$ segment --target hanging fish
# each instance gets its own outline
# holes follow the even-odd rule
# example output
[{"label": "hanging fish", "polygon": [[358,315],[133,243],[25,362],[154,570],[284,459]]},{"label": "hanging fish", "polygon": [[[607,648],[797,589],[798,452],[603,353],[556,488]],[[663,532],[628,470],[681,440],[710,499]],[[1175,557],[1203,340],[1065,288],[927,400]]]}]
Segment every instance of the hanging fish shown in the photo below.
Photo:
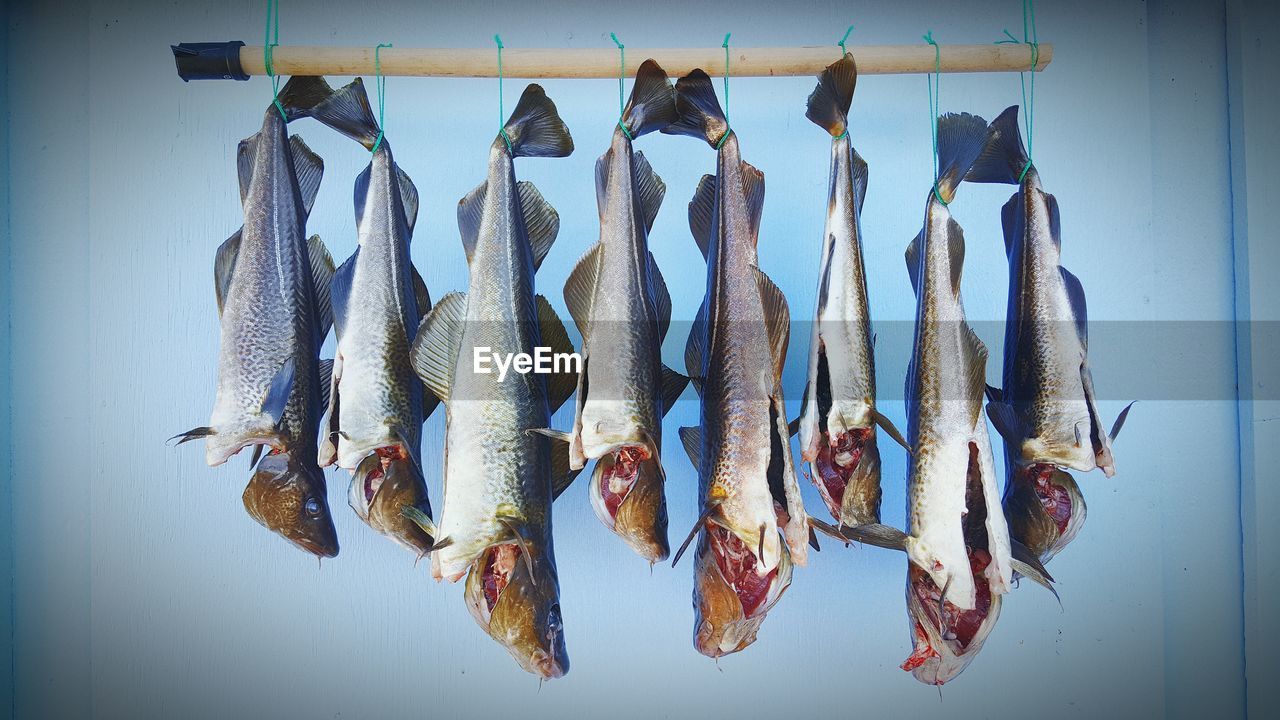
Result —
[{"label": "hanging fish", "polygon": [[789,333],[789,310],[780,289],[758,268],[757,243],[764,192],[763,174],[740,159],[739,145],[718,102],[709,76],[697,69],[676,84],[678,120],[662,132],[698,137],[717,149],[717,174],[704,176],[689,207],[690,227],[707,263],[707,291],[686,345],[686,367],[701,398],[701,426],[680,428],[681,439],[699,475],[701,516],[676,557],[676,561],[696,534],[699,538],[695,571],[695,647],[714,658],[741,650],[753,642],[759,627],[790,583],[792,566],[806,564],[808,527],[791,458],[781,379]]},{"label": "hanging fish", "polygon": [[268,105],[260,132],[240,142],[238,150],[239,182],[246,223],[218,249],[215,264],[215,287],[222,325],[216,398],[210,424],[177,436],[183,442],[204,437],[208,464],[216,467],[247,446],[268,447],[270,455],[257,465],[242,499],[251,517],[304,550],[322,557],[336,556],[339,547],[328,506],[324,476],[317,464],[317,437],[329,368],[318,359],[320,347],[332,322],[328,286],[335,267],[319,236],[306,237],[305,224],[320,184],[324,164],[297,135],[286,137],[286,122],[311,115],[316,105],[329,97],[331,89],[320,77],[294,77],[283,87],[277,104]]},{"label": "hanging fish", "polygon": [[[426,386],[446,404],[446,429],[443,509],[438,529],[427,527],[437,542],[432,556],[434,577],[454,582],[466,575],[465,598],[474,619],[528,671],[546,678],[561,677],[568,669],[552,540],[552,499],[570,480],[568,445],[533,431],[548,427],[549,415],[566,401],[575,385],[574,373],[500,375],[474,371],[476,351],[512,356],[546,346],[556,353],[573,352],[564,327],[545,298],[534,294],[534,275],[558,234],[559,218],[531,183],[515,181],[514,157],[566,157],[574,148],[568,131],[541,87],[531,83],[490,149],[488,179],[459,202],[458,221],[470,269],[469,292],[447,294],[421,324],[411,352],[413,365]],[[405,512],[422,520],[415,507]]]},{"label": "hanging fish", "polygon": [[842,527],[880,522],[880,458],[876,438],[876,425],[883,427],[894,439],[905,445],[900,433],[876,408],[874,341],[870,320],[861,239],[860,215],[867,185],[867,165],[853,148],[848,133],[847,117],[858,75],[852,54],[848,54],[825,70],[808,101],[807,117],[833,135],[830,185],[815,314],[811,332],[808,379],[798,426],[801,457],[812,466],[812,479],[829,511]]},{"label": "hanging fish", "polygon": [[669,556],[664,472],[661,463],[662,419],[686,386],[689,379],[661,363],[661,346],[670,323],[671,300],[648,244],[648,234],[665,193],[665,186],[640,152],[633,152],[631,140],[668,125],[676,118],[674,90],[664,71],[650,59],[638,69],[631,97],[612,136],[611,147],[596,163],[596,187],[601,226],[599,242],[583,255],[565,285],[565,301],[583,337],[582,371],[579,375],[573,431],[568,436],[571,468],[581,469],[587,460],[597,460],[588,493],[598,519],[653,564]]},{"label": "hanging fish", "polygon": [[421,557],[429,553],[435,540],[420,526],[403,515],[402,506],[411,505],[430,518],[431,510],[421,467],[421,426],[438,401],[428,394],[409,361],[409,350],[422,318],[431,307],[427,289],[410,258],[410,243],[418,209],[416,186],[394,161],[389,141],[381,135],[362,82],[359,78],[312,109],[313,117],[356,140],[373,152],[369,164],[355,181],[355,208],[359,245],[351,257],[336,270],[330,286],[337,341],[329,398],[327,439],[320,448],[320,465],[334,464],[352,471],[348,502],[364,522]]},{"label": "hanging fish", "polygon": [[988,414],[1008,445],[1010,461],[1022,468],[1022,474],[1039,474],[1034,465],[1044,464],[1086,472],[1098,467],[1109,477],[1115,472],[1111,443],[1127,416],[1127,407],[1108,434],[1104,428],[1097,408],[1088,357],[1087,314],[1084,291],[1078,279],[1060,265],[1060,215],[1055,197],[1042,191],[1040,178],[1024,149],[1017,124],[1017,105],[1006,109],[992,124],[992,141],[965,177],[966,181],[1016,184],[1019,188],[1002,209],[1002,221],[1010,275],[1002,390],[993,390]]}]

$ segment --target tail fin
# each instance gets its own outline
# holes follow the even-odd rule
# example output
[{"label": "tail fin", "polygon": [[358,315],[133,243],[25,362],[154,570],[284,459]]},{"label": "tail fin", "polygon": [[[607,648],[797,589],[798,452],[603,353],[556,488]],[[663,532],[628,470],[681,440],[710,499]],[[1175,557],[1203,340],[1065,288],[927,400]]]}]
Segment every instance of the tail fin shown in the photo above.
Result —
[{"label": "tail fin", "polygon": [[539,84],[529,84],[526,88],[513,112],[504,127],[513,157],[566,157],[575,149],[568,129],[559,116],[554,104]]},{"label": "tail fin", "polygon": [[284,110],[286,121],[291,121],[304,117],[310,117],[313,108],[331,95],[333,91],[323,77],[315,76],[292,76],[279,93],[278,99]]},{"label": "tail fin", "polygon": [[662,129],[663,134],[685,135],[704,139],[714,148],[730,128],[716,96],[710,77],[700,69],[695,69],[688,75],[678,80],[676,84],[676,111],[678,116],[675,122]]},{"label": "tail fin", "polygon": [[856,64],[851,54],[846,54],[843,58],[828,66],[819,77],[818,85],[808,98],[806,117],[829,132],[834,137],[841,137],[847,131],[847,118],[856,84],[857,75]]},{"label": "tail fin", "polygon": [[637,72],[631,95],[622,116],[622,122],[626,125],[632,139],[666,127],[677,119],[675,91],[665,71],[653,59],[648,59],[642,64]]},{"label": "tail fin", "polygon": [[358,142],[366,148],[372,150],[380,132],[379,124],[373,113],[362,79],[357,78],[351,83],[331,93],[322,101],[311,108],[309,115],[329,127]]},{"label": "tail fin", "polygon": [[988,125],[981,117],[965,113],[949,113],[939,118],[937,132],[938,171],[937,192],[943,202],[950,203],[959,184],[969,171],[987,143]]},{"label": "tail fin", "polygon": [[1029,160],[1021,139],[1017,120],[1018,106],[1007,107],[991,124],[987,143],[982,153],[963,179],[968,182],[1018,184],[1020,175]]}]

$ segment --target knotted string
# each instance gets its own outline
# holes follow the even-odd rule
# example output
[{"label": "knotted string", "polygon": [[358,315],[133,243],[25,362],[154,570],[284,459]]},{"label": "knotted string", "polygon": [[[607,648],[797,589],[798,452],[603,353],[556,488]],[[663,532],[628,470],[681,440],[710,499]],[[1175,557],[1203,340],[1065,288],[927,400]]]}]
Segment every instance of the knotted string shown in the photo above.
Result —
[{"label": "knotted string", "polygon": [[378,97],[379,115],[378,119],[379,131],[375,144],[371,150],[371,154],[376,153],[383,141],[384,135],[385,87],[385,78],[382,74],[380,66],[380,50],[384,47],[393,47],[390,43],[378,44],[375,50],[375,83]]},{"label": "knotted string", "polygon": [[932,37],[932,33],[930,29],[922,38],[935,48],[935,68],[933,73],[926,75],[928,84],[929,94],[931,129],[932,137],[934,174],[933,193],[937,200],[945,206],[950,204],[942,198],[938,190],[939,170],[938,145],[938,118],[940,83],[940,47]]},{"label": "knotted string", "polygon": [[264,36],[264,66],[266,74],[271,78],[273,87],[273,103],[284,119],[288,122],[288,117],[279,99],[280,78],[274,73],[273,60],[273,50],[279,43],[279,20],[278,5],[276,0],[267,0]]},{"label": "knotted string", "polygon": [[494,38],[497,48],[497,60],[499,87],[499,116],[500,134],[503,139],[509,153],[513,152],[511,141],[505,127],[505,114],[503,100],[503,72],[502,53],[504,46],[501,36],[495,33]]},{"label": "knotted string", "polygon": [[724,112],[726,124],[726,130],[714,148],[718,151],[722,148],[728,137],[733,132],[729,118],[729,86],[730,64],[729,41],[731,33],[726,33],[722,46],[724,48],[725,60],[725,69],[723,81],[724,94],[725,98],[724,107]]},{"label": "knotted string", "polygon": [[1019,185],[1028,171],[1032,167],[1035,89],[1035,76],[1039,61],[1039,50],[1034,11],[1034,0],[1023,0],[1023,38],[1020,42],[1005,28],[1003,32],[1007,39],[998,40],[993,44],[1025,44],[1029,46],[1031,63],[1029,71],[1031,74],[1029,95],[1026,72],[1020,72],[1020,81],[1024,114],[1024,127],[1027,140],[1027,161],[1018,177]]},{"label": "knotted string", "polygon": [[634,140],[623,119],[625,109],[624,100],[624,81],[626,72],[625,59],[625,46],[620,42],[615,33],[611,32],[610,37],[616,45],[620,52],[620,65],[618,85],[619,105],[619,114],[618,125],[628,140]]},{"label": "knotted string", "polygon": [[[846,44],[848,38],[855,26],[851,24],[847,29],[840,41],[836,44],[841,48],[841,59],[848,55]],[[843,132],[834,139],[839,140],[847,137],[849,131],[846,117],[846,126]]]}]

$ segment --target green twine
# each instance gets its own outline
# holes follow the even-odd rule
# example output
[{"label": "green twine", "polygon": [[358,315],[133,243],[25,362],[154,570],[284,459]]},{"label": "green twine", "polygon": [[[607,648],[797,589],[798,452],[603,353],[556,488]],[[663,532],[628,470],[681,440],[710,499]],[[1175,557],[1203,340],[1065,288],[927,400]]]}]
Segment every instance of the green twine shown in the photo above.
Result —
[{"label": "green twine", "polygon": [[1029,96],[1026,72],[1020,72],[1020,81],[1024,114],[1024,128],[1027,139],[1027,151],[1028,159],[1018,177],[1018,183],[1021,184],[1028,170],[1032,167],[1035,89],[1035,76],[1039,61],[1039,47],[1035,21],[1034,0],[1023,0],[1022,8],[1023,18],[1023,38],[1020,42],[1005,28],[1003,32],[1007,39],[999,40],[993,44],[1027,44],[1031,52],[1031,63],[1029,71],[1031,75]]},{"label": "green twine", "polygon": [[371,154],[376,153],[383,141],[384,135],[385,87],[385,78],[382,74],[380,66],[380,50],[384,47],[394,47],[389,43],[383,43],[376,46],[375,51],[375,81],[378,98],[379,112],[378,125],[379,123],[379,132],[374,145],[371,150]]},{"label": "green twine", "polygon": [[[855,26],[851,24],[847,29],[840,41],[836,44],[842,49],[841,59],[848,55],[846,44],[848,38]],[[848,136],[849,129],[848,131],[847,119],[846,122],[846,126],[843,132],[838,136],[833,139],[838,141]]]},{"label": "green twine", "polygon": [[618,125],[628,140],[635,140],[626,125],[623,118],[625,110],[624,99],[624,80],[626,72],[625,65],[625,46],[618,39],[615,33],[611,32],[610,36],[620,52],[620,65],[618,85],[619,105],[619,114]]},{"label": "green twine", "polygon": [[508,134],[505,128],[505,114],[503,102],[503,73],[502,52],[505,47],[499,34],[493,35],[497,48],[497,60],[499,87],[499,116],[500,134],[503,139],[509,153],[512,153],[512,145]]},{"label": "green twine", "polygon": [[729,135],[733,132],[729,118],[729,86],[730,64],[729,41],[731,33],[726,33],[721,47],[724,48],[725,62],[725,69],[723,81],[724,94],[725,98],[724,107],[724,112],[726,123],[726,130],[714,148],[718,151],[723,147]]},{"label": "green twine", "polygon": [[926,74],[928,84],[930,109],[933,155],[934,176],[933,193],[937,200],[945,206],[950,204],[942,198],[938,190],[939,172],[938,145],[937,133],[938,129],[938,115],[940,104],[939,98],[940,86],[940,47],[932,37],[932,33],[930,29],[922,38],[935,48],[935,68],[932,74]]},{"label": "green twine", "polygon": [[264,66],[266,74],[272,79],[273,89],[273,103],[287,123],[288,118],[284,108],[279,100],[280,78],[274,73],[273,62],[273,50],[279,43],[279,14],[277,0],[267,0],[266,9],[266,17],[264,33]]}]

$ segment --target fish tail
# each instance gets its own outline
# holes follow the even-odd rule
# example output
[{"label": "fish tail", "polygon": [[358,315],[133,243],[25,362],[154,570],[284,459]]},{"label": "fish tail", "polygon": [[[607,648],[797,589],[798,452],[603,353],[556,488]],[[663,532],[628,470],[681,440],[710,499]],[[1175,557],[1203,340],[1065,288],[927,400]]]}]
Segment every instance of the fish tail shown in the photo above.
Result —
[{"label": "fish tail", "polygon": [[705,139],[712,147],[716,147],[725,134],[729,131],[729,125],[716,96],[710,77],[700,69],[695,69],[688,75],[678,80],[675,87],[677,120],[661,130],[664,134],[685,135]]},{"label": "fish tail", "polygon": [[350,83],[335,91],[331,91],[325,98],[310,109],[308,115],[334,130],[358,142],[367,149],[372,150],[377,143],[380,132],[379,124],[372,110],[367,93],[361,78],[357,78]]},{"label": "fish tail", "polygon": [[558,114],[556,107],[539,84],[530,84],[525,90],[503,129],[513,157],[566,157],[573,151],[574,147],[568,128]]},{"label": "fish tail", "polygon": [[959,184],[969,171],[987,144],[988,125],[982,117],[965,113],[949,113],[938,118],[937,137],[938,171],[937,192],[943,202],[950,203]]},{"label": "fish tail", "polygon": [[808,98],[806,117],[829,132],[834,137],[840,137],[847,133],[847,118],[856,84],[857,75],[856,64],[851,54],[846,54],[843,58],[828,66],[820,75],[818,85]]},{"label": "fish tail", "polygon": [[653,59],[648,59],[642,64],[637,72],[630,97],[621,119],[633,139],[648,133],[665,128],[677,119],[675,90],[664,70]]},{"label": "fish tail", "polygon": [[311,116],[312,109],[332,94],[332,89],[322,76],[292,76],[279,93],[278,99],[288,121]]},{"label": "fish tail", "polygon": [[963,180],[978,183],[991,183],[1018,184],[1021,175],[1029,160],[1021,139],[1017,120],[1018,106],[1014,105],[1006,109],[991,123],[987,143],[981,154],[965,176]]}]

